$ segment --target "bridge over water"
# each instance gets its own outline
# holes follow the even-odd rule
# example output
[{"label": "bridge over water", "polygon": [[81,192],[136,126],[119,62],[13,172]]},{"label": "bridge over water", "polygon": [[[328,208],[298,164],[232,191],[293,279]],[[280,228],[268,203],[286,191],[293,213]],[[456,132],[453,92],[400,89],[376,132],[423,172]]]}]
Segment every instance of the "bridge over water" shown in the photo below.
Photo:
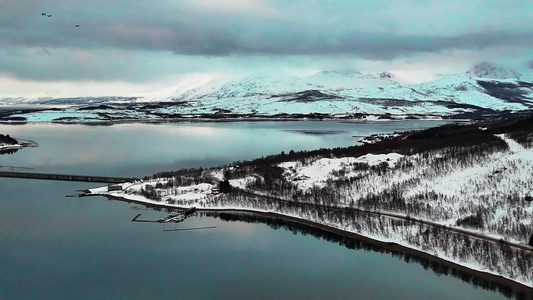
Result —
[{"label": "bridge over water", "polygon": [[42,173],[20,172],[4,171],[0,171],[0,177],[20,178],[27,179],[51,180],[62,181],[92,182],[103,183],[118,183],[135,181],[140,179],[134,178],[127,178],[113,177],[97,176],[75,175],[60,174]]}]

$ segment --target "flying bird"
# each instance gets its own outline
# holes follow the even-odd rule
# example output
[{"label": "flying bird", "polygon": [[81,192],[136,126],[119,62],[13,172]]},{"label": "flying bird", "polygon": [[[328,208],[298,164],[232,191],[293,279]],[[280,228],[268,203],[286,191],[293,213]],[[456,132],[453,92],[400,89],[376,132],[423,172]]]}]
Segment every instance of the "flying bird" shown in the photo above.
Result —
[{"label": "flying bird", "polygon": [[52,15],[50,14],[48,14],[47,17],[52,17]]},{"label": "flying bird", "polygon": [[78,24],[76,24],[75,27],[80,27],[80,25]]},{"label": "flying bird", "polygon": [[44,16],[48,15],[47,14],[43,12],[41,15]]}]

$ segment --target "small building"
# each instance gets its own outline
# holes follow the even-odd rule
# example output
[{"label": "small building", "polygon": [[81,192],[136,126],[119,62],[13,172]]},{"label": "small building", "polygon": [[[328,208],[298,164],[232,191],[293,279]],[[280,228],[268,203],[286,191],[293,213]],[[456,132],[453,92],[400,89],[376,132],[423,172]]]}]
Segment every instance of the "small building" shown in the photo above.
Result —
[{"label": "small building", "polygon": [[108,185],[108,192],[115,191],[122,191],[123,189],[122,190],[122,185],[118,184],[116,185]]}]

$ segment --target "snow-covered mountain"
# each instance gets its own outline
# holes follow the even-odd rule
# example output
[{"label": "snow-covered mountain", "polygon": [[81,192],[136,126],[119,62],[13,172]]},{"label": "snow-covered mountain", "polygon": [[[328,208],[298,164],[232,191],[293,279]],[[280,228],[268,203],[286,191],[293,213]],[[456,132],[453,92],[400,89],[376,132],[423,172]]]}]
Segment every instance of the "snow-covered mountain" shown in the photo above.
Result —
[{"label": "snow-covered mountain", "polygon": [[302,77],[286,75],[259,73],[248,76],[242,79],[224,82],[220,80],[213,80],[187,88],[181,88],[177,87],[165,95],[162,93],[158,93],[159,98],[148,95],[143,98],[148,101],[161,101],[165,100],[190,101],[202,99],[239,99],[259,97],[264,97],[269,98],[273,96],[291,93],[297,93],[309,90],[319,90],[328,93],[338,93],[341,91],[382,86],[395,83],[393,74],[386,72],[379,74],[365,74],[351,70],[335,71],[321,71],[309,76]]},{"label": "snow-covered mountain", "polygon": [[485,78],[496,79],[520,79],[521,74],[514,70],[488,62],[482,62],[477,64],[468,70],[467,74],[473,77]]},{"label": "snow-covered mountain", "polygon": [[[489,63],[480,63],[464,73],[444,75],[433,81],[414,84],[405,82],[389,72],[375,73],[365,73],[352,70],[340,70],[321,71],[309,76],[301,76],[274,74],[256,74],[240,79],[225,81],[218,79],[192,81],[185,85],[178,85],[159,92],[132,98],[121,97],[91,98],[36,99],[2,99],[0,103],[38,103],[71,104],[120,103],[121,112],[128,117],[142,118],[199,117],[211,116],[224,117],[254,117],[301,116],[318,115],[330,117],[359,118],[363,116],[393,117],[397,118],[412,117],[439,117],[460,116],[471,117],[476,114],[488,114],[496,112],[529,110],[533,108],[533,70],[529,68],[521,73]],[[165,101],[164,105],[153,105]],[[131,107],[131,114],[126,110]]]},{"label": "snow-covered mountain", "polygon": [[282,113],[289,114],[300,114],[319,113],[341,115],[357,113],[368,114],[389,114],[396,115],[432,113],[446,115],[456,113],[460,110],[467,111],[473,106],[493,110],[519,110],[530,109],[533,104],[533,83],[519,80],[520,74],[512,70],[502,68],[492,64],[484,63],[475,66],[465,73],[446,75],[433,81],[415,84],[402,83],[390,72],[367,74],[351,70],[347,71],[323,71],[304,77],[257,74],[245,78],[224,83],[218,88],[213,88],[212,82],[189,90],[182,90],[167,98],[193,102],[197,112],[207,112],[219,109],[239,114],[251,114],[270,115]]}]

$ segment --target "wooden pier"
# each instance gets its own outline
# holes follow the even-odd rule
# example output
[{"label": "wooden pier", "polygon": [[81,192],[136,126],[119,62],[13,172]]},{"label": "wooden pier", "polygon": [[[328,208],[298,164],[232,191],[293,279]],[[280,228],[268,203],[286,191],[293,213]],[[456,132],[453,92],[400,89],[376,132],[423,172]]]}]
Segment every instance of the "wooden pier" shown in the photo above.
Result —
[{"label": "wooden pier", "polygon": [[126,178],[114,177],[96,176],[74,175],[43,173],[20,172],[4,171],[0,171],[0,177],[20,178],[25,179],[51,180],[62,181],[92,182],[101,183],[115,183],[130,182],[140,180],[135,178]]}]

